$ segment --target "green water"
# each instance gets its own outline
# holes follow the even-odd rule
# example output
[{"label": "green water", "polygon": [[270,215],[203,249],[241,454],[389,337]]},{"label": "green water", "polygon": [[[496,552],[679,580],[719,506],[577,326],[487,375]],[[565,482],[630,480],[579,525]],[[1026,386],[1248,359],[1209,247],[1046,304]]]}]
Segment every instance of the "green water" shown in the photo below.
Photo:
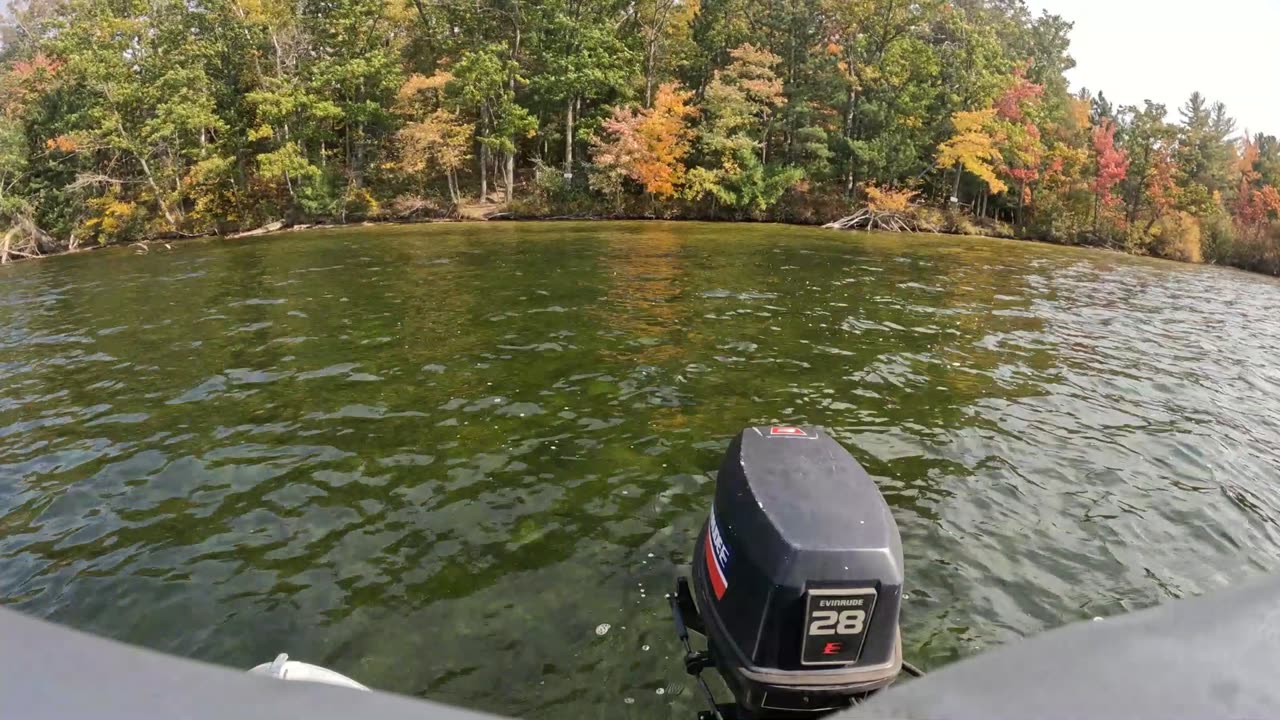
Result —
[{"label": "green water", "polygon": [[876,476],[902,528],[909,587],[902,614],[909,658],[931,667],[1074,620],[1118,613],[1213,589],[1280,566],[1280,494],[1272,451],[1280,440],[1280,284],[1254,275],[1036,245],[978,240],[859,235],[773,226],[677,224],[475,224],[332,230],[249,241],[188,242],[142,255],[124,248],[0,269],[0,602],[45,618],[171,652],[245,668],[285,651],[384,689],[528,717],[688,718],[698,702],[680,668],[663,596],[675,564],[687,563],[727,438],[748,423],[812,423],[828,427]]}]

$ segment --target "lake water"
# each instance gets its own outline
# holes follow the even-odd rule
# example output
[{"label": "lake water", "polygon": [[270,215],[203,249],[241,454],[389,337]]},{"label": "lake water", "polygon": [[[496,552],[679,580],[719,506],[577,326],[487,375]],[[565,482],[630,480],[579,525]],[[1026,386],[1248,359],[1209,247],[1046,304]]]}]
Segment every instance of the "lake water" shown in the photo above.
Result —
[{"label": "lake water", "polygon": [[374,687],[525,717],[690,718],[699,701],[682,672],[664,598],[675,565],[688,562],[727,439],[749,423],[808,423],[824,426],[875,475],[902,529],[908,586],[902,614],[908,658],[930,668],[1055,626],[1209,591],[1280,566],[1280,493],[1274,451],[1280,442],[1280,283],[1244,273],[1016,242],[853,234],[765,225],[495,223],[326,230],[239,242],[204,241],[67,256],[0,269],[0,602],[38,616],[165,651],[245,668],[281,653],[334,668]]}]

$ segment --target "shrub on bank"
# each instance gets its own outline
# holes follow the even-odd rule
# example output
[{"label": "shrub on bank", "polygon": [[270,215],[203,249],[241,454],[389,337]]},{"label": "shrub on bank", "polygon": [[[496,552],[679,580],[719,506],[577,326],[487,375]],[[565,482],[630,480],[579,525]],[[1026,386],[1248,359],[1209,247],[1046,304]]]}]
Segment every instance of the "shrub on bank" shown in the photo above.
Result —
[{"label": "shrub on bank", "polygon": [[1185,212],[1177,212],[1162,216],[1155,222],[1150,231],[1148,244],[1146,250],[1151,254],[1158,257],[1192,263],[1202,263],[1202,235],[1200,223],[1195,217]]},{"label": "shrub on bank", "polygon": [[1236,232],[1231,218],[1222,212],[1214,212],[1201,220],[1201,244],[1204,261],[1216,264],[1226,264],[1231,263],[1235,252]]},{"label": "shrub on bank", "polygon": [[1273,223],[1262,232],[1244,234],[1237,238],[1232,248],[1231,264],[1244,269],[1276,275],[1280,275],[1280,223]]}]

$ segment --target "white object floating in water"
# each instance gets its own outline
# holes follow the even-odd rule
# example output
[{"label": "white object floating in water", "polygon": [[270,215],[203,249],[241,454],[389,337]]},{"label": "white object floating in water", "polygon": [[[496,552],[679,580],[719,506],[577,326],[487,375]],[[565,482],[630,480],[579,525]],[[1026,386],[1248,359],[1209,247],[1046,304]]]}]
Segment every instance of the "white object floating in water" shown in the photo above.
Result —
[{"label": "white object floating in water", "polygon": [[635,703],[635,699],[631,697],[627,697],[623,699],[625,704],[630,705]]},{"label": "white object floating in water", "polygon": [[655,691],[657,695],[664,695],[666,691],[665,692],[665,688],[659,688],[655,689],[657,690]]},{"label": "white object floating in water", "polygon": [[602,636],[606,635],[611,628],[611,625],[607,623],[602,623],[596,627],[595,631],[598,636]]},{"label": "white object floating in water", "polygon": [[287,654],[281,652],[273,662],[260,664],[249,671],[250,674],[262,675],[282,680],[318,683],[365,691],[370,689],[358,682],[329,669],[307,663],[289,660]]},{"label": "white object floating in water", "polygon": [[650,646],[646,644],[642,646],[642,650],[647,652],[648,651],[650,650]]}]

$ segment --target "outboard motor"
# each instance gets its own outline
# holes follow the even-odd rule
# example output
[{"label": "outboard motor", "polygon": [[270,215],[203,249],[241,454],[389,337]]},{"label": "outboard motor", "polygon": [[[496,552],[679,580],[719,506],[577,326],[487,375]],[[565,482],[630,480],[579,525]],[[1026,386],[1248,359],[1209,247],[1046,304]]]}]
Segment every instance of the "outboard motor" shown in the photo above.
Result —
[{"label": "outboard motor", "polygon": [[[693,557],[692,580],[678,576],[675,593],[669,597],[677,630],[687,651],[685,663],[713,708],[701,717],[782,718],[814,715],[842,709],[893,682],[903,667],[899,614],[903,582],[903,558],[899,533],[886,501],[869,475],[843,447],[817,428],[769,426],[745,429],[732,441],[719,471],[713,507],[698,537]],[[733,695],[735,703],[719,706],[699,673],[715,666]],[[708,651],[693,652],[686,627],[707,636]]]}]

